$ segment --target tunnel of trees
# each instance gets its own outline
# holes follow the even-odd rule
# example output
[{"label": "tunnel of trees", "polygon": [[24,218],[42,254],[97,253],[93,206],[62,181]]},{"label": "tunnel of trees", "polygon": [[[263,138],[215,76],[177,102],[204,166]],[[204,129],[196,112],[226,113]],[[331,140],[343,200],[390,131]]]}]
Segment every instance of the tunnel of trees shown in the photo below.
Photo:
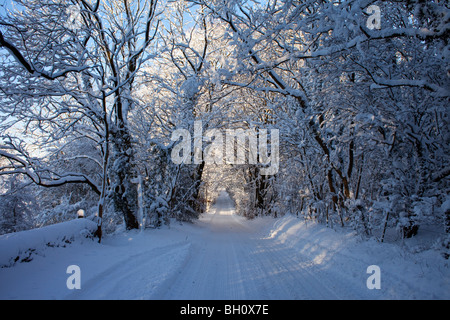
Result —
[{"label": "tunnel of trees", "polygon": [[[450,229],[450,212],[444,204],[449,198],[450,152],[449,115],[450,53],[449,40],[450,11],[447,1],[289,0],[250,1],[160,0],[119,1],[83,0],[15,0],[2,4],[0,19],[0,233],[12,232],[72,219],[80,208],[97,217],[100,235],[123,225],[128,229],[159,226],[172,220],[191,221],[207,210],[221,188],[226,188],[235,203],[237,214],[251,218],[263,215],[277,216],[289,213],[333,226],[350,226],[360,234],[383,240],[387,229],[396,229],[406,238],[420,232],[421,223],[441,223],[448,236]],[[203,132],[225,132],[229,130],[278,131],[277,151],[279,155],[277,173],[268,175],[261,172],[264,167],[259,161],[250,163],[250,142],[234,145],[247,153],[245,163],[206,163],[204,155],[214,139],[195,135],[195,125],[200,125]],[[171,138],[179,128],[190,132],[192,137],[191,161],[175,164],[171,154],[179,141]],[[259,139],[267,138],[269,153],[275,150],[270,136],[259,135]],[[367,10],[373,4],[379,11]]]}]

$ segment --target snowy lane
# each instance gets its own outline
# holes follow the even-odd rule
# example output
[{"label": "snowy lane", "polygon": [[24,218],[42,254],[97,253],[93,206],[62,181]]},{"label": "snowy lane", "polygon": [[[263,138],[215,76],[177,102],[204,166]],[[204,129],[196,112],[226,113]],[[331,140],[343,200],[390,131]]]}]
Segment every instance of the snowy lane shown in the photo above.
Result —
[{"label": "snowy lane", "polygon": [[[36,252],[31,262],[19,263],[9,268],[0,268],[0,299],[85,299],[89,300],[106,299],[203,300],[358,299],[450,299],[450,273],[447,261],[431,250],[420,253],[406,253],[398,245],[368,241],[358,241],[351,231],[339,232],[310,221],[305,221],[292,216],[275,219],[268,217],[249,220],[235,215],[231,199],[224,193],[218,199],[214,207],[193,224],[179,224],[174,222],[170,227],[156,230],[120,232],[104,239],[102,244],[89,241],[74,243],[66,247],[48,247]],[[68,265],[78,265],[81,271],[81,290],[70,290],[65,284],[69,276],[66,271]],[[367,268],[372,265],[378,265],[381,270],[381,290],[369,290]]]},{"label": "snowy lane", "polygon": [[[330,235],[321,235],[324,229],[319,229],[317,235],[310,238],[305,237],[300,245],[292,246],[284,240],[293,240],[298,231],[290,225],[297,226],[296,219],[281,220],[278,225],[274,225],[272,218],[249,220],[234,214],[232,202],[226,194],[222,194],[210,212],[205,214],[191,226],[179,226],[177,232],[178,241],[173,240],[172,244],[157,247],[150,250],[140,251],[117,263],[88,281],[81,290],[67,297],[71,299],[144,299],[167,300],[280,300],[321,299],[364,299],[399,298],[396,288],[386,291],[368,290],[366,286],[366,268],[371,263],[363,261],[362,256],[352,256],[335,250],[329,243],[325,250],[321,241],[330,241]],[[391,274],[384,272],[384,279],[389,279],[393,288],[408,285],[400,279],[393,280]],[[399,292],[420,292],[418,287],[407,290],[403,289]]]},{"label": "snowy lane", "polygon": [[153,298],[156,299],[242,299],[244,291],[239,275],[239,258],[236,253],[233,243],[230,243],[223,235],[219,235],[214,239],[203,239],[199,237],[192,242],[190,254],[184,266],[174,278],[162,285]]},{"label": "snowy lane", "polygon": [[304,299],[339,299],[339,294],[329,288],[328,283],[320,281],[318,277],[307,270],[307,264],[300,261],[292,250],[272,239],[266,238],[259,228],[250,228],[248,221],[241,217],[234,215],[230,215],[227,206],[220,202],[216,204],[216,210],[203,216],[199,223],[205,230],[201,233],[191,236],[191,252],[182,270],[159,288],[153,298],[166,300],[174,299],[213,300],[217,299],[232,300]]},{"label": "snowy lane", "polygon": [[352,285],[348,278],[339,279],[338,275],[329,270],[319,270],[312,265],[309,259],[303,257],[293,250],[273,239],[268,238],[257,228],[251,229],[246,227],[244,218],[232,215],[222,215],[218,212],[214,214],[206,214],[200,222],[207,231],[191,236],[191,250],[188,258],[180,271],[171,279],[162,284],[151,299],[174,300],[285,300],[316,299],[372,299],[362,280],[360,286],[348,288]]}]

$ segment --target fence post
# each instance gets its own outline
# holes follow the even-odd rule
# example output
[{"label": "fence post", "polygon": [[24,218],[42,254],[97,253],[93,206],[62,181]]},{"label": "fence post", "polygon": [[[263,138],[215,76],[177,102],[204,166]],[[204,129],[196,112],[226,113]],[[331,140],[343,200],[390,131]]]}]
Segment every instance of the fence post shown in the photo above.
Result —
[{"label": "fence post", "polygon": [[138,202],[138,214],[139,228],[143,231],[145,227],[144,203],[143,192],[142,188],[143,184],[143,180],[141,175],[138,175],[138,177],[130,181],[133,183],[137,184]]}]

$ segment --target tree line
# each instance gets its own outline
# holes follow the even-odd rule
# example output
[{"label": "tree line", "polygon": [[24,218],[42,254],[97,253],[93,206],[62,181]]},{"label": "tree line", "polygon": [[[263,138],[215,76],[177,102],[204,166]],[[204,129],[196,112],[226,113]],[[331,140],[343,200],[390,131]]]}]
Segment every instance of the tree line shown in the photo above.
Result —
[{"label": "tree line", "polygon": [[[159,0],[120,1],[82,0],[13,0],[14,7],[4,6],[5,12],[0,19],[0,119],[0,174],[3,178],[2,214],[11,226],[11,214],[36,224],[29,211],[32,201],[39,203],[39,224],[68,218],[66,213],[82,207],[98,217],[100,231],[122,223],[128,229],[139,228],[143,220],[147,226],[157,227],[171,219],[194,220],[207,209],[219,187],[226,187],[235,202],[238,213],[250,217],[291,213],[331,225],[351,226],[362,235],[373,236],[383,241],[388,230],[395,229],[404,237],[413,237],[424,223],[444,223],[443,233],[447,238],[450,222],[448,207],[449,179],[449,7],[447,1],[291,0],[250,1],[192,0],[163,1]],[[203,130],[279,130],[279,172],[274,175],[263,175],[259,164],[206,164],[202,156],[209,143],[202,143],[202,150],[192,149],[192,156],[202,160],[192,164],[171,162],[171,152],[177,142],[171,140],[172,133],[180,128],[193,133],[200,120]],[[371,28],[371,4],[379,8],[379,28]]]}]

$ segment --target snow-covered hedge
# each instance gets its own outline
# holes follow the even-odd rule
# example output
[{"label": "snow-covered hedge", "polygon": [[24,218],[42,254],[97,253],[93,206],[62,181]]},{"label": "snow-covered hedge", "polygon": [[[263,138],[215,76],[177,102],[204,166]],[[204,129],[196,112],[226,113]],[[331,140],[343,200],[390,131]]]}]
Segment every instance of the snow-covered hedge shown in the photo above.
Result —
[{"label": "snow-covered hedge", "polygon": [[77,219],[36,229],[7,234],[0,236],[0,268],[13,266],[17,262],[27,262],[32,260],[34,255],[38,254],[49,247],[63,247],[70,243],[91,237],[97,228],[97,224],[91,220],[87,219]]}]

